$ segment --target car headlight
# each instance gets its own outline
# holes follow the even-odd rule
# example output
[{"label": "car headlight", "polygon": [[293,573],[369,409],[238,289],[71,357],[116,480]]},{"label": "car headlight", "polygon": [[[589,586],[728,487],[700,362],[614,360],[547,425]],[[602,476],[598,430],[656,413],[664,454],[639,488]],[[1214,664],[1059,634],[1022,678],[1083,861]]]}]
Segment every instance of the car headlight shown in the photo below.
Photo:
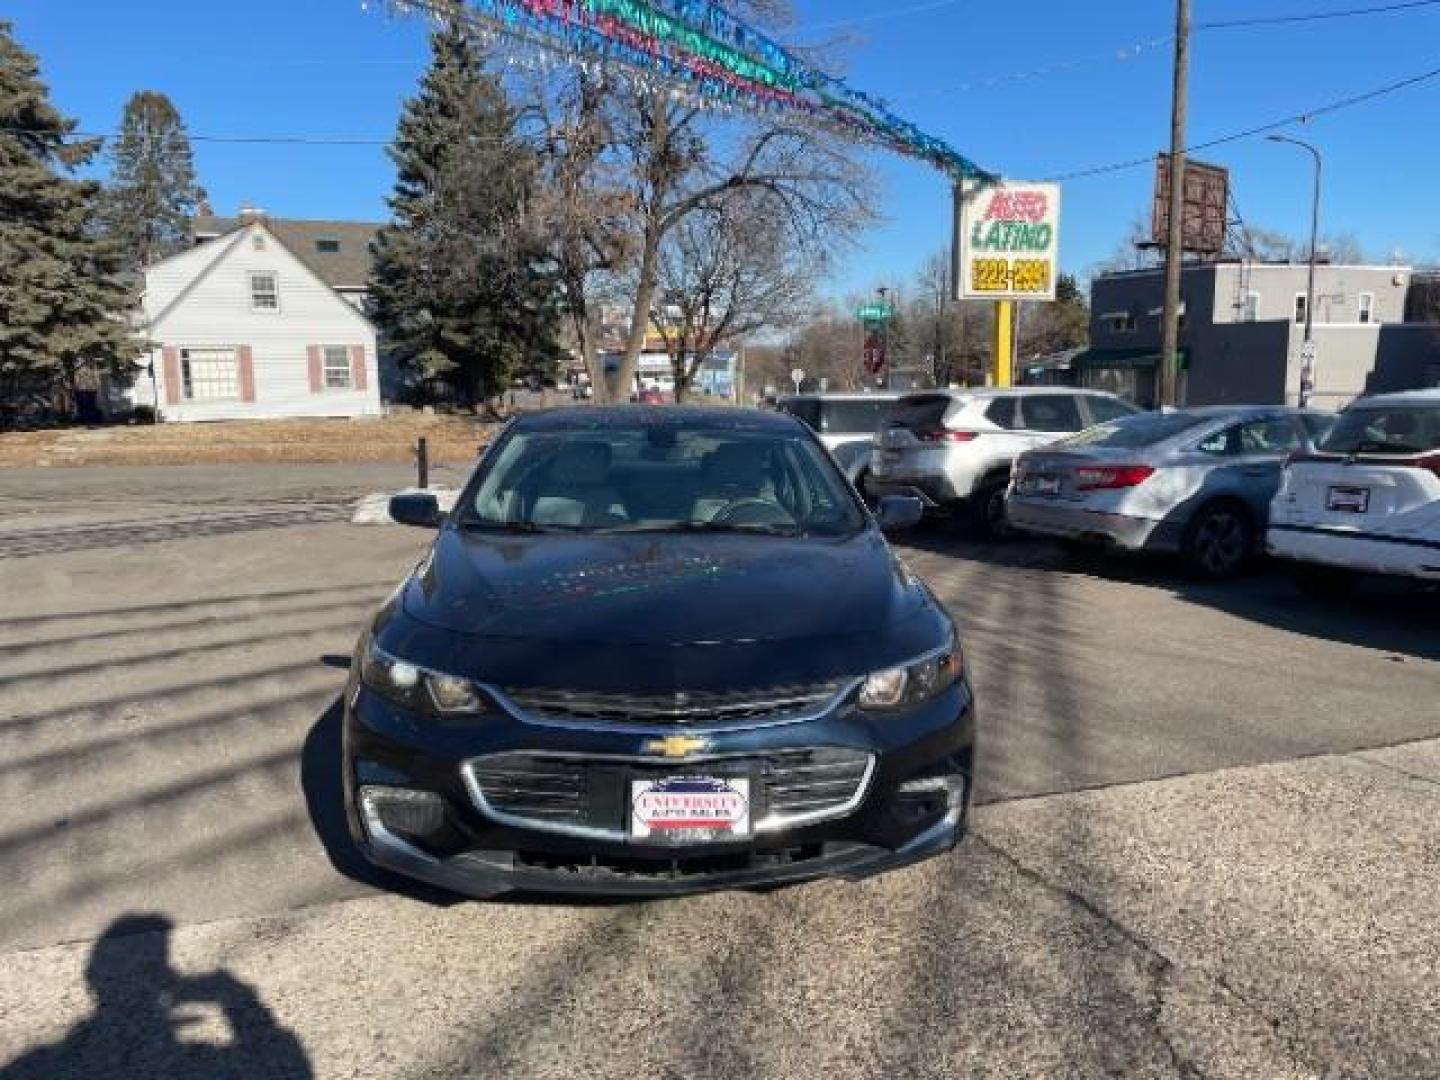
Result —
[{"label": "car headlight", "polygon": [[863,709],[897,709],[921,704],[941,694],[961,678],[964,670],[963,654],[957,639],[952,641],[949,645],[908,664],[870,673],[859,691],[858,702]]},{"label": "car headlight", "polygon": [[476,715],[485,711],[488,703],[474,683],[467,679],[422,667],[385,652],[371,639],[367,644],[362,658],[361,681],[367,688],[399,705],[415,711],[439,713],[444,716]]}]

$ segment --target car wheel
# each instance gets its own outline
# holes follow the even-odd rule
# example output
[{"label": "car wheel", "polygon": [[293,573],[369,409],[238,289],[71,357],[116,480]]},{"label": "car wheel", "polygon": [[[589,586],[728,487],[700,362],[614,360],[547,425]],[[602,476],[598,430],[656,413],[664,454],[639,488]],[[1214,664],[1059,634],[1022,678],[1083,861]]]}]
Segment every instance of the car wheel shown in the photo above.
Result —
[{"label": "car wheel", "polygon": [[1192,568],[1204,577],[1214,580],[1230,578],[1239,573],[1253,554],[1255,532],[1247,512],[1236,503],[1223,502],[1212,504],[1201,509],[1192,521],[1186,534],[1185,553]]},{"label": "car wheel", "polygon": [[1007,539],[1015,534],[1008,523],[1005,512],[1005,495],[1008,488],[1008,481],[988,483],[980,487],[972,497],[972,507],[975,526],[979,534],[985,539],[994,540]]},{"label": "car wheel", "polygon": [[1357,582],[1357,576],[1352,572],[1338,568],[1315,566],[1300,566],[1292,569],[1291,574],[1296,586],[1301,593],[1312,598],[1330,600],[1343,598],[1353,590]]}]

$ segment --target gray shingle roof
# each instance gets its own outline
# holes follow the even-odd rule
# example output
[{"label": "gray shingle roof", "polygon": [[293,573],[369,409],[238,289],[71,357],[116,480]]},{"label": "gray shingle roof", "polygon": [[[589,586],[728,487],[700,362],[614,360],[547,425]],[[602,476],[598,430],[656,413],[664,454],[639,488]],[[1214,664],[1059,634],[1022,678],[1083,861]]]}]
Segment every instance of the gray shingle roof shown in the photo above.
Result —
[{"label": "gray shingle roof", "polygon": [[[286,247],[332,288],[347,290],[368,288],[372,262],[369,244],[383,225],[377,223],[266,218],[263,223]],[[220,236],[239,228],[242,223],[238,217],[196,217],[193,223],[193,232],[198,240]],[[321,250],[321,242],[327,248],[338,244],[338,250]]]}]

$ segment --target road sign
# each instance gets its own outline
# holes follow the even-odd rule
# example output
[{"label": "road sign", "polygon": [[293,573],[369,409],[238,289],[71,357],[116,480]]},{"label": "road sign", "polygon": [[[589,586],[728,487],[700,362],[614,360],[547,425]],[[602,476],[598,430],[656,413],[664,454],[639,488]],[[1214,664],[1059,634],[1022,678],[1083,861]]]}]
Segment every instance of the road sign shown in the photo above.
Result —
[{"label": "road sign", "polygon": [[1308,406],[1310,398],[1313,393],[1315,385],[1315,368],[1318,355],[1318,346],[1313,340],[1305,342],[1302,346],[1300,357],[1301,361],[1299,404],[1303,407]]},{"label": "road sign", "polygon": [[963,249],[958,298],[1001,300],[1054,300],[1059,269],[1059,235],[1061,192],[1057,184],[1008,182],[996,186],[982,187],[965,194],[961,211],[960,238]]},{"label": "road sign", "polygon": [[802,384],[806,376],[806,372],[802,369],[797,367],[790,372],[790,379],[794,382],[796,393],[800,393]]},{"label": "road sign", "polygon": [[870,302],[859,307],[856,313],[857,319],[863,322],[888,322],[892,320],[894,314],[893,307],[887,302]]}]

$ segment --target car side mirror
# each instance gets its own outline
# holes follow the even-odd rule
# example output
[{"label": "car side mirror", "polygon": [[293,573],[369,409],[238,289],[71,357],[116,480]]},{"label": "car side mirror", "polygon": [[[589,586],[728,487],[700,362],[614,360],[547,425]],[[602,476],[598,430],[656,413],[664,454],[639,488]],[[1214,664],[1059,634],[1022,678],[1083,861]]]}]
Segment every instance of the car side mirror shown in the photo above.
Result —
[{"label": "car side mirror", "polygon": [[887,532],[903,530],[917,526],[923,518],[924,506],[920,498],[906,495],[891,495],[880,498],[876,514],[881,529]]},{"label": "car side mirror", "polygon": [[393,495],[389,502],[389,515],[395,522],[404,525],[426,528],[438,528],[443,518],[435,494],[428,492],[411,492]]}]

